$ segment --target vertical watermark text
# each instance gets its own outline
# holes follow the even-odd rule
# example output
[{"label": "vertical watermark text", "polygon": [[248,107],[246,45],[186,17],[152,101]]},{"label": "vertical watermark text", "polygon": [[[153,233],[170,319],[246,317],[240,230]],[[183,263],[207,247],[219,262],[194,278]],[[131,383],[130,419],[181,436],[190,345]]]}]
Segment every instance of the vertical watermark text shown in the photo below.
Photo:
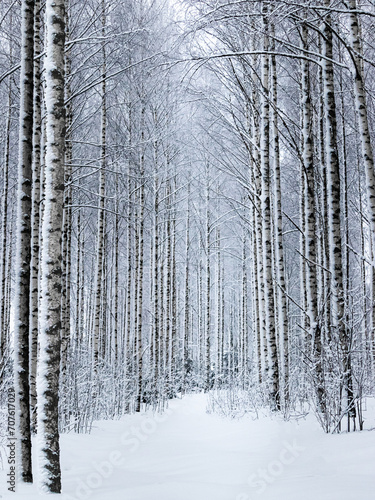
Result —
[{"label": "vertical watermark text", "polygon": [[7,392],[7,442],[6,446],[7,452],[7,463],[8,467],[7,474],[7,487],[8,491],[15,493],[16,489],[16,442],[15,419],[16,414],[15,395],[15,391],[13,387],[10,387]]}]

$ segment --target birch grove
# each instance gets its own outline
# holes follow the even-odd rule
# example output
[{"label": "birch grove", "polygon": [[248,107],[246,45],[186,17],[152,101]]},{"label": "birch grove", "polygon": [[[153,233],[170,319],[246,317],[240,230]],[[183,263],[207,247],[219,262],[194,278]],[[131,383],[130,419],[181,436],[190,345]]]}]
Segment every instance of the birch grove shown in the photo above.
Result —
[{"label": "birch grove", "polygon": [[[17,395],[17,480],[26,483],[37,479],[42,489],[56,493],[63,491],[58,438],[68,432],[88,433],[97,419],[113,419],[150,408],[161,413],[173,398],[200,391],[208,393],[211,408],[226,408],[229,414],[264,407],[285,416],[312,411],[325,432],[362,430],[364,398],[375,393],[375,209],[374,132],[374,5],[366,0],[302,2],[238,2],[206,0],[46,0],[3,1],[0,6],[0,184],[0,382],[2,407],[8,387],[14,387]],[[33,464],[32,445],[39,460]]]}]

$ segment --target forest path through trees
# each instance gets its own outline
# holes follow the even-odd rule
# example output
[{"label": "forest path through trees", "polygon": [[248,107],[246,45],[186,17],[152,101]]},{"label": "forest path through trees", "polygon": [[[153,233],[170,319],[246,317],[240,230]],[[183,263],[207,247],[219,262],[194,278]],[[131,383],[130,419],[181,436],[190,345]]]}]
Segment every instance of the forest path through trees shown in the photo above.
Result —
[{"label": "forest path through trees", "polygon": [[[249,416],[235,419],[207,413],[208,395],[198,394],[171,401],[168,410],[162,414],[151,413],[127,415],[120,420],[95,422],[91,435],[63,434],[61,440],[63,488],[62,500],[95,500],[262,500],[350,500],[354,499],[371,500],[375,488],[375,432],[368,432],[334,435],[323,434],[314,417],[286,422],[278,416],[272,417],[259,413],[259,420]],[[32,485],[19,485],[18,493],[11,496],[15,500],[23,499],[34,500],[42,498]],[[375,402],[369,401],[366,417],[373,415]],[[366,427],[375,424],[367,420]]]}]

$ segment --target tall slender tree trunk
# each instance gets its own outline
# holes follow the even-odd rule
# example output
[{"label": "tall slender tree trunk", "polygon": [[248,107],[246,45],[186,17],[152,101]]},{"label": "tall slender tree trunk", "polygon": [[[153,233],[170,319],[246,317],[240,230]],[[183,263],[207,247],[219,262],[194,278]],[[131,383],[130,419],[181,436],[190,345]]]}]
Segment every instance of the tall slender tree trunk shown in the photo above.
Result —
[{"label": "tall slender tree trunk", "polygon": [[[180,341],[179,334],[177,309],[178,303],[178,291],[177,268],[176,245],[176,212],[174,209],[172,212],[172,275],[172,295],[171,312],[172,324],[171,333],[172,337],[171,356],[171,377],[173,393],[172,391],[171,397],[175,396],[177,386],[176,381],[178,364],[177,366],[179,345]],[[173,188],[176,192],[176,184],[174,181]]]},{"label": "tall slender tree trunk", "polygon": [[[101,307],[103,270],[104,248],[105,189],[106,148],[106,134],[107,116],[106,93],[106,53],[105,42],[103,38],[102,47],[102,68],[101,107],[101,154],[99,178],[99,200],[98,215],[97,238],[96,282],[95,287],[94,327],[93,338],[93,342],[94,368],[97,369],[99,361],[101,325]],[[105,37],[106,27],[106,10],[105,0],[102,0],[102,11],[101,15],[102,25],[102,36]]]},{"label": "tall slender tree trunk", "polygon": [[217,227],[216,232],[217,247],[216,280],[217,286],[216,303],[216,340],[217,344],[216,357],[215,384],[217,385],[220,383],[222,366],[221,365],[221,361],[222,357],[221,353],[222,349],[222,337],[221,333],[222,319],[221,320],[222,306],[221,302],[222,298],[222,292],[221,287],[222,283],[221,276],[222,267],[221,248],[221,236],[220,227]]},{"label": "tall slender tree trunk", "polygon": [[[362,53],[359,18],[357,12],[357,0],[349,0],[348,5],[351,11],[350,18],[350,24],[352,51],[354,86],[354,93],[356,109],[358,119],[362,156],[363,163],[365,168],[367,199],[371,236],[372,250],[373,248],[371,273],[375,275],[375,255],[374,251],[375,247],[375,181],[374,158],[369,126],[368,111],[364,78],[363,63],[361,59]],[[375,358],[375,301],[373,301],[371,309],[372,314],[372,331],[373,353]],[[371,282],[375,282],[374,277]]]},{"label": "tall slender tree trunk", "polygon": [[206,343],[205,350],[206,358],[205,362],[206,366],[205,375],[205,390],[209,391],[211,387],[211,237],[211,225],[210,202],[210,186],[209,184],[210,180],[209,175],[210,169],[207,163],[206,172],[206,326],[205,330],[206,336]]},{"label": "tall slender tree trunk", "polygon": [[[275,314],[274,291],[273,266],[271,230],[271,207],[270,188],[271,184],[270,167],[270,157],[269,153],[270,143],[270,130],[269,79],[269,56],[266,54],[262,56],[262,100],[261,107],[262,111],[261,116],[261,155],[262,177],[262,206],[263,228],[263,257],[265,277],[265,301],[267,342],[269,351],[269,378],[271,386],[271,400],[276,410],[280,409],[279,372],[276,333]],[[269,48],[269,34],[267,6],[263,6],[264,52],[268,52]]]},{"label": "tall slender tree trunk", "polygon": [[33,88],[34,26],[34,0],[23,0],[21,5],[22,25],[20,96],[19,155],[18,164],[18,199],[17,222],[16,275],[14,316],[15,352],[15,380],[17,400],[17,421],[19,474],[21,480],[25,482],[32,482],[31,443],[29,393],[29,346],[30,324],[30,263],[31,255],[32,175],[33,114]]},{"label": "tall slender tree trunk", "polygon": [[[248,376],[248,283],[246,259],[247,253],[247,247],[246,243],[247,237],[247,232],[244,230],[242,238],[242,272],[241,307],[241,326],[242,348],[241,356],[242,358],[242,379],[243,387],[245,388],[247,382]],[[220,282],[220,276],[218,281]],[[219,264],[220,267],[220,261]]]},{"label": "tall slender tree trunk", "polygon": [[3,184],[1,226],[1,247],[0,280],[0,285],[1,289],[0,294],[0,367],[5,361],[5,357],[8,344],[8,339],[6,333],[6,304],[7,282],[7,264],[8,242],[8,202],[9,178],[10,137],[11,115],[12,97],[11,79],[9,79],[8,100],[8,106],[5,131],[4,165],[3,170]]},{"label": "tall slender tree trunk", "polygon": [[[198,268],[198,326],[198,374],[203,377],[203,381],[202,385],[204,388],[205,384],[204,374],[205,372],[205,346],[204,323],[203,285],[203,266],[202,255],[199,259]],[[202,254],[203,250],[203,242],[200,237],[200,253]]]},{"label": "tall slender tree trunk", "polygon": [[190,226],[191,182],[189,178],[188,189],[188,198],[187,203],[188,203],[186,219],[185,253],[185,292],[184,315],[184,328],[183,351],[182,363],[183,377],[182,387],[184,392],[186,392],[187,386],[188,365],[190,357],[190,351],[189,347],[190,337],[190,292],[189,288],[190,284]]},{"label": "tall slender tree trunk", "polygon": [[[133,216],[131,199],[132,183],[132,176],[131,163],[129,159],[128,169],[127,196],[128,194],[127,211],[128,218],[127,225],[128,225],[127,232],[127,280],[126,303],[126,345],[125,376],[128,381],[132,374],[132,356],[133,354],[131,345],[132,333],[132,324],[131,326],[132,312],[132,264],[133,261],[132,256],[133,239],[132,226]],[[130,150],[132,143],[131,112],[130,105],[129,108],[129,140],[128,145]],[[130,383],[128,382],[128,387],[130,387]]]},{"label": "tall slender tree trunk", "polygon": [[41,150],[41,101],[40,60],[38,56],[40,55],[40,14],[41,7],[40,0],[35,0],[34,27],[34,83],[33,110],[34,114],[33,119],[33,150],[32,173],[33,177],[32,194],[32,220],[31,222],[32,230],[31,271],[30,296],[30,400],[31,426],[32,432],[36,433],[37,419],[37,410],[36,406],[37,402],[36,385],[39,323],[39,264],[40,218],[39,214],[40,210],[40,172]]},{"label": "tall slender tree trunk", "polygon": [[[281,180],[280,157],[280,143],[278,125],[278,93],[277,70],[276,55],[271,55],[272,77],[272,89],[273,105],[272,130],[274,157],[274,197],[275,201],[274,205],[275,211],[275,238],[276,268],[278,285],[277,289],[278,311],[280,334],[280,340],[283,347],[282,352],[282,358],[284,390],[284,399],[286,407],[289,403],[289,343],[288,320],[286,293],[285,269],[283,239],[282,201],[281,200]],[[274,34],[274,26],[272,26],[272,34]]]},{"label": "tall slender tree trunk", "polygon": [[[342,251],[341,228],[340,212],[341,206],[341,194],[340,169],[337,145],[337,124],[335,98],[333,65],[332,61],[333,51],[331,16],[327,14],[323,28],[324,39],[323,44],[323,53],[325,57],[323,64],[324,100],[325,105],[326,147],[329,194],[329,219],[330,243],[330,260],[331,282],[333,314],[333,325],[338,332],[343,360],[344,384],[347,394],[347,407],[348,415],[355,418],[355,412],[351,366],[351,349],[345,322],[345,310]],[[328,8],[331,1],[325,0],[325,4]]]},{"label": "tall slender tree trunk", "polygon": [[166,314],[166,335],[165,339],[166,353],[166,365],[164,382],[165,386],[164,390],[167,397],[169,398],[171,381],[171,350],[172,336],[171,332],[172,328],[172,310],[171,306],[172,300],[172,249],[171,216],[171,181],[167,180],[166,197],[166,215],[167,219],[166,224],[166,248],[167,252],[166,257],[166,308],[165,306]]},{"label": "tall slender tree trunk", "polygon": [[74,345],[75,351],[78,351],[82,341],[80,323],[81,325],[81,319],[83,315],[80,311],[84,311],[82,297],[82,270],[84,263],[82,252],[82,244],[83,236],[82,238],[81,215],[81,211],[79,208],[77,216],[77,226],[76,261],[76,287],[75,330],[75,334]]},{"label": "tall slender tree trunk", "polygon": [[114,329],[113,336],[114,344],[113,348],[114,350],[112,358],[115,365],[115,371],[118,372],[118,363],[120,356],[119,357],[121,346],[121,336],[119,330],[119,275],[119,225],[119,174],[116,170],[115,177],[115,209],[114,232],[114,308],[114,314],[113,323]]},{"label": "tall slender tree trunk", "polygon": [[[160,373],[160,332],[161,328],[160,315],[160,287],[162,286],[161,277],[159,272],[160,256],[159,218],[159,183],[157,175],[155,173],[154,188],[155,195],[154,208],[154,284],[154,288],[153,292],[154,296],[153,300],[154,304],[154,368],[153,372],[154,378],[153,377],[154,385],[154,398],[156,403],[159,396],[159,384],[158,384]],[[155,169],[158,165],[157,145],[155,147]]]},{"label": "tall slender tree trunk", "polygon": [[[330,266],[329,245],[329,234],[328,193],[327,157],[326,153],[325,136],[325,110],[324,95],[323,68],[319,67],[319,89],[321,94],[319,101],[319,151],[321,170],[321,210],[322,214],[321,218],[322,228],[321,247],[322,257],[322,263],[324,268],[322,286],[322,298],[324,306],[324,325],[325,341],[329,342],[331,338],[331,294],[330,287],[331,277],[329,271]],[[319,46],[322,51],[322,42],[319,38]]]},{"label": "tall slender tree trunk", "polygon": [[[63,259],[62,263],[63,267],[62,302],[62,325],[61,348],[61,383],[65,384],[66,375],[71,333],[70,330],[70,319],[71,313],[70,309],[71,275],[71,245],[72,223],[72,211],[71,207],[72,199],[72,189],[71,185],[72,179],[72,122],[73,120],[72,111],[70,76],[71,68],[71,56],[68,49],[65,55],[65,73],[66,77],[65,84],[65,98],[68,103],[66,106],[66,133],[65,156],[65,180],[63,227]],[[70,36],[69,29],[68,4],[67,4],[65,24],[66,28],[66,38],[68,41]],[[66,413],[64,408],[64,414]]]},{"label": "tall slender tree trunk", "polygon": [[[254,68],[256,67],[256,56],[252,56],[252,60],[253,68],[251,77],[252,83],[252,102],[251,125],[251,132],[254,139],[254,144],[251,149],[252,155],[251,161],[250,178],[251,185],[255,193],[252,202],[253,239],[254,279],[254,303],[256,314],[256,337],[258,368],[258,377],[260,384],[266,378],[267,350],[265,323],[265,307],[263,253],[263,237],[261,207],[261,189],[260,144],[260,128],[258,112],[259,102],[257,80],[257,76]],[[254,37],[251,37],[251,50],[255,50]]]},{"label": "tall slender tree trunk", "polygon": [[64,159],[65,137],[64,80],[65,7],[65,0],[47,0],[46,7],[47,40],[46,51],[46,118],[47,122],[45,180],[45,207],[42,226],[42,234],[43,242],[41,260],[41,305],[40,354],[37,384],[38,400],[38,446],[40,471],[39,476],[42,488],[50,492],[61,493],[61,472],[60,465],[58,404],[61,336],[62,249],[61,245],[64,196]]},{"label": "tall slender tree trunk", "polygon": [[141,112],[141,125],[142,129],[141,134],[140,176],[140,182],[141,182],[139,199],[140,203],[139,224],[139,235],[138,242],[139,248],[137,253],[138,255],[138,260],[137,264],[138,268],[138,284],[137,311],[138,315],[137,322],[137,372],[138,376],[137,389],[137,396],[136,411],[139,412],[141,407],[143,388],[143,341],[142,337],[143,295],[143,286],[144,264],[144,217],[145,191],[144,182],[145,184],[144,149],[144,129],[145,125],[144,121],[145,109],[143,104]]},{"label": "tall slender tree trunk", "polygon": [[[313,122],[310,85],[310,73],[308,61],[302,59],[301,68],[302,77],[301,82],[302,87],[301,91],[302,135],[302,162],[305,191],[304,195],[305,203],[305,256],[307,261],[305,267],[306,276],[307,304],[306,310],[308,315],[307,336],[307,358],[309,358],[311,349],[313,346],[313,368],[316,381],[316,389],[319,407],[323,413],[326,409],[325,405],[324,382],[322,363],[322,354],[321,331],[318,315],[318,294],[316,232],[316,221],[314,159]],[[308,35],[307,26],[303,22],[301,29],[302,50],[306,51],[308,47]]]}]

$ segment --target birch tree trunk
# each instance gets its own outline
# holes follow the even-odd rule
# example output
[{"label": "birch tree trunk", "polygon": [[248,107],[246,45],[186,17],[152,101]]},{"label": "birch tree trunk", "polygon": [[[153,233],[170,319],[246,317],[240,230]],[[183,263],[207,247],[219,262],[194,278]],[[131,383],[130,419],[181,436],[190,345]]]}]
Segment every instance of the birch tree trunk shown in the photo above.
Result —
[{"label": "birch tree trunk", "polygon": [[222,283],[221,276],[221,268],[222,264],[221,253],[221,238],[220,227],[217,227],[216,231],[217,251],[216,276],[217,289],[216,298],[216,340],[217,344],[216,357],[216,363],[215,384],[217,385],[220,383],[222,366],[221,364],[222,354],[222,334],[221,330],[222,322],[221,316],[222,310],[222,292],[221,287]]},{"label": "birch tree trunk", "polygon": [[119,186],[119,174],[116,170],[115,179],[115,210],[114,233],[114,316],[113,320],[114,330],[113,335],[114,339],[114,352],[112,357],[115,367],[116,375],[118,370],[119,352],[121,348],[121,336],[119,330],[119,255]]},{"label": "birch tree trunk", "polygon": [[[316,389],[319,407],[322,412],[326,412],[324,388],[324,380],[322,364],[322,355],[321,332],[318,316],[318,287],[317,272],[316,225],[315,186],[314,163],[313,119],[311,101],[309,62],[303,59],[301,65],[302,80],[301,78],[302,94],[301,110],[302,116],[302,149],[303,175],[305,187],[304,197],[305,201],[305,254],[307,262],[305,268],[306,276],[307,304],[308,323],[307,327],[308,335],[307,356],[310,356],[310,351],[313,343],[313,368],[316,381]],[[301,29],[302,48],[305,52],[308,48],[308,35],[307,26],[303,22]]]},{"label": "birch tree trunk", "polygon": [[164,391],[167,398],[169,397],[171,391],[170,387],[171,383],[171,350],[172,336],[171,332],[172,328],[172,310],[171,306],[172,298],[172,244],[171,221],[172,216],[171,213],[171,183],[169,179],[167,182],[166,195],[166,214],[167,218],[166,225],[166,248],[167,252],[166,257],[166,321],[166,335],[165,339],[166,355],[166,365],[164,382],[165,386]]},{"label": "birch tree trunk", "polygon": [[[248,371],[248,288],[247,284],[248,284],[247,268],[246,263],[247,247],[246,243],[247,237],[247,232],[243,230],[242,243],[243,248],[242,251],[242,276],[241,299],[241,328],[242,346],[241,353],[242,363],[241,361],[242,369],[242,380],[243,388],[246,387]],[[217,280],[220,284],[220,275]],[[219,260],[219,269],[220,267],[220,258]],[[220,316],[217,317],[220,319]]]},{"label": "birch tree trunk", "polygon": [[5,361],[5,357],[8,344],[8,339],[6,333],[6,303],[7,281],[7,264],[8,242],[8,202],[9,180],[9,167],[10,145],[10,136],[12,96],[11,78],[9,79],[8,100],[8,108],[6,120],[5,135],[4,160],[3,175],[2,209],[1,216],[1,244],[0,283],[1,288],[0,297],[0,369]]},{"label": "birch tree trunk", "polygon": [[[350,18],[350,25],[352,49],[352,57],[354,65],[353,71],[354,83],[354,91],[355,103],[358,120],[363,164],[365,168],[367,197],[369,218],[371,234],[372,249],[375,248],[375,181],[374,158],[369,127],[368,111],[365,88],[363,67],[361,58],[362,52],[359,21],[357,12],[357,0],[349,0],[348,6],[351,11]],[[371,310],[372,312],[372,321],[373,351],[375,357],[375,301],[373,301]],[[373,249],[371,271],[373,276],[375,273],[375,254]],[[372,281],[374,284],[374,277]]]},{"label": "birch tree trunk", "polygon": [[209,174],[210,170],[209,165],[207,162],[206,171],[206,330],[205,328],[206,336],[205,354],[206,356],[205,362],[206,366],[205,375],[205,388],[206,392],[210,390],[211,386],[211,245],[211,225],[210,202],[210,195]]},{"label": "birch tree trunk", "polygon": [[141,125],[142,129],[141,136],[140,176],[141,185],[140,188],[140,202],[139,225],[139,238],[138,244],[139,246],[137,267],[138,265],[138,284],[137,311],[138,315],[137,322],[137,371],[138,375],[137,390],[137,397],[136,410],[138,413],[141,409],[143,386],[143,351],[142,332],[143,298],[143,285],[144,263],[144,210],[145,200],[144,173],[145,175],[144,164],[145,159],[144,156],[144,121],[145,109],[143,104],[141,115]]},{"label": "birch tree trunk", "polygon": [[[131,201],[132,181],[131,163],[129,157],[128,166],[128,171],[127,194],[128,198],[127,207],[127,214],[128,218],[127,225],[128,225],[127,232],[127,280],[126,303],[126,349],[125,372],[125,376],[127,380],[129,379],[132,373],[132,353],[131,344],[132,330],[131,326],[132,296],[132,244],[133,240],[132,233],[132,222],[133,218]],[[129,117],[128,115],[129,123],[129,135],[128,146],[130,151],[132,144],[131,111],[130,104],[128,109]],[[130,386],[128,381],[128,387]]]},{"label": "birch tree trunk", "polygon": [[[71,98],[71,87],[70,83],[71,61],[70,50],[67,50],[65,56],[65,98],[68,103],[66,106],[66,121],[65,170],[64,181],[65,185],[64,198],[63,231],[63,240],[62,267],[63,271],[62,282],[62,324],[61,347],[61,381],[63,389],[63,393],[66,394],[65,383],[71,334],[70,329],[70,314],[71,268],[71,245],[72,223],[72,211],[71,207],[72,199],[72,189],[71,185],[72,177],[72,130],[73,112]],[[69,29],[68,4],[69,0],[67,0],[65,26],[66,30],[65,37],[68,42],[70,37]],[[67,411],[64,407],[64,415],[67,419]],[[65,408],[68,405],[64,404]]]},{"label": "birch tree trunk", "polygon": [[[154,184],[155,197],[154,204],[154,282],[154,288],[153,292],[154,296],[153,300],[154,306],[154,365],[153,369],[154,395],[155,401],[158,397],[158,380],[160,373],[160,331],[161,327],[160,316],[160,287],[162,286],[161,279],[159,272],[160,247],[159,226],[159,181],[157,175],[155,175]],[[157,144],[155,147],[155,165],[157,169]]]},{"label": "birch tree trunk", "polygon": [[[324,90],[326,147],[329,196],[329,219],[330,241],[330,262],[333,317],[333,326],[338,331],[343,361],[344,384],[347,394],[347,411],[349,416],[355,418],[355,409],[353,395],[353,386],[351,370],[351,355],[347,329],[345,323],[345,311],[341,231],[340,210],[341,206],[340,169],[337,145],[337,126],[334,83],[334,76],[332,59],[333,53],[333,48],[331,22],[331,16],[327,14],[323,28],[324,39],[323,44],[323,53],[325,57],[323,61],[323,74]],[[325,4],[328,8],[330,0],[325,0]]]},{"label": "birch tree trunk", "polygon": [[[107,117],[106,94],[106,53],[105,42],[103,39],[102,46],[102,74],[101,103],[101,154],[99,178],[99,199],[98,216],[97,239],[96,281],[95,288],[94,326],[93,341],[94,368],[98,369],[100,345],[101,319],[101,308],[102,288],[103,270],[104,248],[104,230],[105,186],[106,150],[106,127]],[[105,37],[106,18],[105,5],[105,0],[102,0],[102,11],[101,15],[102,23],[102,36]]]},{"label": "birch tree trunk", "polygon": [[[201,256],[198,265],[198,325],[199,323],[198,331],[198,374],[200,375],[204,374],[205,370],[205,352],[204,319],[203,289],[203,261]],[[202,254],[204,244],[203,243],[202,238],[200,238],[200,250]],[[203,379],[202,385],[204,388],[204,377]]]},{"label": "birch tree trunk", "polygon": [[[253,244],[254,266],[255,293],[256,323],[257,356],[258,360],[259,382],[262,383],[266,377],[266,366],[268,357],[265,324],[265,302],[263,252],[263,237],[261,208],[261,181],[260,152],[260,127],[258,114],[259,96],[256,82],[257,78],[255,70],[253,69],[251,77],[252,81],[252,100],[251,131],[254,138],[254,143],[252,147],[252,163],[250,173],[250,181],[255,193],[253,197]],[[255,50],[254,37],[251,37],[251,50]],[[252,56],[252,60],[253,68],[256,68],[256,56]]]},{"label": "birch tree trunk", "polygon": [[184,327],[183,350],[182,364],[183,374],[182,386],[184,392],[186,392],[187,386],[187,380],[189,367],[188,365],[190,358],[190,351],[189,347],[190,337],[190,292],[189,288],[190,284],[190,227],[191,193],[191,182],[189,178],[188,187],[188,198],[187,202],[188,204],[186,216],[186,225],[185,248],[185,276],[184,280],[185,284],[184,318]]},{"label": "birch tree trunk", "polygon": [[[274,197],[275,201],[274,205],[275,209],[275,236],[276,270],[278,285],[277,290],[278,310],[280,333],[280,343],[283,347],[282,352],[282,362],[284,381],[284,398],[286,407],[289,403],[289,343],[288,320],[286,292],[285,271],[283,237],[282,200],[281,202],[281,181],[280,158],[280,143],[278,125],[278,93],[277,70],[276,55],[271,55],[272,77],[272,90],[273,104],[272,131],[274,155]],[[274,36],[274,26],[272,26],[272,33]]]},{"label": "birch tree trunk", "polygon": [[[172,337],[171,354],[171,378],[173,391],[169,397],[175,397],[176,393],[176,389],[177,366],[179,343],[179,338],[178,319],[177,308],[178,296],[177,283],[176,240],[176,211],[173,207],[172,212],[172,224],[171,222],[172,230],[172,295],[171,312],[172,324],[171,333]],[[176,182],[176,178],[174,177],[172,185],[173,193],[173,204],[175,204]]]},{"label": "birch tree trunk", "polygon": [[30,398],[31,428],[32,432],[36,433],[37,419],[37,411],[36,406],[37,402],[36,385],[37,368],[39,317],[39,262],[40,218],[39,214],[40,208],[40,170],[41,148],[41,100],[40,61],[39,57],[40,53],[40,11],[41,7],[40,0],[35,0],[34,27],[34,94],[33,98],[34,102],[33,107],[33,149],[32,172],[33,177],[32,194],[32,219],[31,223],[32,229],[31,271],[30,308]]},{"label": "birch tree trunk", "polygon": [[[321,169],[321,210],[322,214],[321,216],[322,232],[321,243],[322,263],[324,268],[323,273],[323,279],[321,288],[324,307],[324,332],[326,341],[330,341],[331,335],[331,294],[330,287],[331,277],[329,271],[330,265],[329,246],[328,195],[328,188],[327,163],[325,143],[325,110],[324,95],[323,68],[319,67],[319,88],[320,94],[319,105],[319,157]],[[320,38],[319,43],[320,50],[322,50],[322,43]]]},{"label": "birch tree trunk", "polygon": [[34,0],[23,0],[21,5],[22,29],[20,92],[19,156],[18,161],[18,189],[17,232],[15,302],[14,308],[15,362],[15,380],[17,403],[17,420],[19,475],[21,480],[25,482],[32,482],[31,444],[30,423],[29,388],[29,346],[30,324],[30,260],[31,256],[32,172],[33,116],[33,67],[34,39]]},{"label": "birch tree trunk", "polygon": [[[269,95],[269,56],[266,54],[262,56],[262,91],[261,114],[261,155],[262,177],[262,205],[263,227],[263,257],[265,276],[265,302],[267,342],[269,350],[269,378],[271,386],[271,402],[275,409],[280,410],[279,374],[275,316],[272,245],[271,232],[271,210],[270,187],[271,183],[270,170],[270,158],[269,154],[270,142],[270,122],[269,118],[270,114]],[[264,52],[268,52],[269,46],[267,7],[263,6]]]},{"label": "birch tree trunk", "polygon": [[58,398],[59,390],[61,317],[62,267],[62,233],[64,190],[65,109],[64,104],[64,54],[65,32],[65,0],[47,0],[46,7],[47,42],[46,57],[46,118],[47,122],[45,180],[45,206],[42,227],[42,236],[43,242],[41,260],[41,305],[40,354],[37,383],[38,401],[38,433],[39,475],[41,487],[48,492],[61,493],[61,471],[60,467]]},{"label": "birch tree trunk", "polygon": [[83,231],[81,227],[81,211],[79,208],[77,216],[77,232],[76,255],[76,292],[75,325],[75,331],[74,348],[77,352],[82,342],[82,336],[81,323],[83,315],[79,312],[84,310],[82,297],[83,287],[82,273],[84,264],[82,248],[83,234],[82,236]]}]

